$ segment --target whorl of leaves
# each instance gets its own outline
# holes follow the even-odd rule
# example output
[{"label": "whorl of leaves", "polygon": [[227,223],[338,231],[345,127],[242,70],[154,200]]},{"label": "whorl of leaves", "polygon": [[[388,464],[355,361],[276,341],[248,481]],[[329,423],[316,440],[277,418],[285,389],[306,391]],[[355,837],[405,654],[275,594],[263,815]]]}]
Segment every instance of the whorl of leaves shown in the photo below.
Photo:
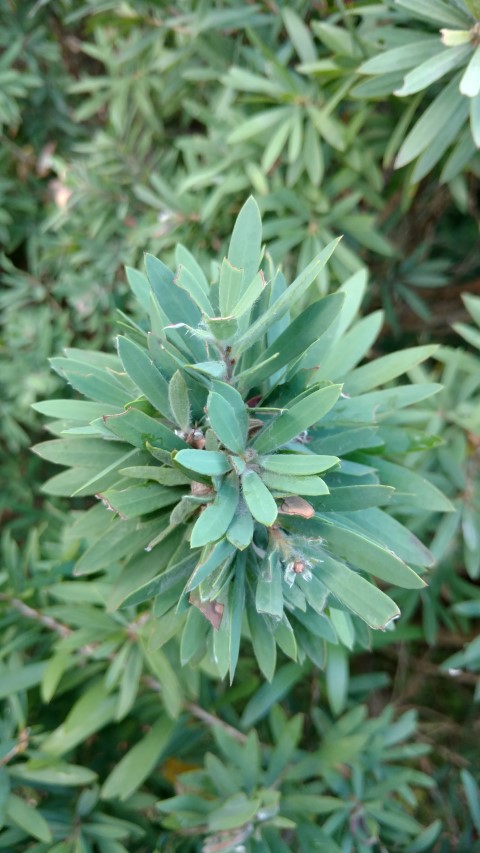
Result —
[{"label": "whorl of leaves", "polygon": [[51,364],[87,401],[49,401],[36,408],[58,420],[50,427],[58,437],[35,448],[42,457],[70,468],[46,483],[48,493],[100,498],[79,523],[87,546],[75,567],[77,576],[106,570],[120,563],[122,568],[111,596],[111,607],[138,605],[151,600],[159,618],[172,609],[182,615],[181,661],[196,663],[208,654],[222,675],[234,675],[242,635],[250,638],[262,673],[270,679],[275,669],[276,643],[290,658],[324,664],[324,641],[351,643],[354,636],[368,646],[368,628],[384,629],[400,614],[397,605],[376,583],[415,588],[425,585],[417,571],[431,564],[431,554],[384,506],[449,510],[449,502],[432,484],[397,462],[407,452],[435,444],[435,439],[403,424],[400,412],[437,392],[437,384],[391,385],[392,381],[432,354],[436,347],[415,347],[357,366],[367,356],[381,325],[380,311],[361,320],[355,319],[365,287],[365,274],[357,273],[335,293],[302,305],[306,294],[338,242],[328,244],[289,287],[262,249],[260,214],[252,197],[239,212],[227,254],[209,280],[189,250],[177,247],[175,272],[152,256],[146,255],[146,274],[129,269],[129,283],[149,319],[139,325],[122,315],[123,333],[117,338],[118,356],[70,349]]}]

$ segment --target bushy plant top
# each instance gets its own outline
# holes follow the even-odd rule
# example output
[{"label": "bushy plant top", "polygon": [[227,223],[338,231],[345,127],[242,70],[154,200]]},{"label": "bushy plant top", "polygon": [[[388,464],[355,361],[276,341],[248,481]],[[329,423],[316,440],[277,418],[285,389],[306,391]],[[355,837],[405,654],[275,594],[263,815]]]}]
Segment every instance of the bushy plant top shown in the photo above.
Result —
[{"label": "bushy plant top", "polygon": [[255,201],[249,198],[237,217],[228,252],[210,282],[191,253],[179,245],[175,273],[154,257],[146,255],[146,275],[130,269],[128,280],[149,317],[143,327],[122,316],[123,333],[117,337],[118,356],[70,349],[52,366],[90,401],[53,401],[38,405],[40,411],[61,419],[52,428],[60,436],[35,448],[42,457],[71,467],[48,482],[46,489],[52,494],[95,495],[102,502],[89,510],[81,528],[88,546],[76,565],[76,575],[106,570],[126,559],[115,596],[116,603],[131,607],[152,599],[159,618],[174,608],[183,619],[182,661],[198,660],[208,651],[222,675],[235,672],[242,632],[249,634],[262,672],[270,678],[274,672],[276,643],[289,657],[319,661],[324,641],[351,643],[355,634],[368,645],[368,627],[385,630],[400,613],[395,603],[375,582],[415,588],[425,584],[415,569],[431,565],[431,554],[384,506],[449,509],[449,502],[426,480],[397,463],[402,454],[435,442],[417,430],[396,426],[397,413],[438,391],[436,384],[404,385],[383,388],[434,351],[432,346],[416,347],[357,366],[368,353],[382,322],[380,313],[354,322],[364,289],[364,276],[358,273],[336,293],[303,305],[310,285],[335,249],[335,241],[324,248],[290,286],[262,251],[260,215]]}]

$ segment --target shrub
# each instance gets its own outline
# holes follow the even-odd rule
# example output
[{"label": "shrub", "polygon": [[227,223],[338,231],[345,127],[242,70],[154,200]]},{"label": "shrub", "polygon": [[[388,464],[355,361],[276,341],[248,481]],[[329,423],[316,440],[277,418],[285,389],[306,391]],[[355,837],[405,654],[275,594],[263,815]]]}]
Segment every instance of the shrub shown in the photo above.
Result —
[{"label": "shrub", "polygon": [[324,641],[352,646],[355,636],[368,646],[368,627],[385,630],[400,613],[391,598],[373,582],[416,588],[425,583],[409,564],[422,572],[431,562],[430,553],[383,507],[449,510],[451,505],[433,485],[399,463],[403,454],[436,443],[431,436],[398,427],[400,411],[438,392],[437,384],[391,385],[392,381],[435,352],[435,347],[417,347],[357,366],[368,352],[381,323],[379,314],[354,322],[365,284],[363,274],[352,277],[337,293],[303,304],[312,282],[336,246],[330,243],[287,289],[283,275],[262,252],[260,216],[253,198],[239,212],[226,258],[216,267],[211,284],[192,255],[179,245],[175,273],[154,257],[146,255],[147,276],[130,269],[129,281],[149,318],[139,325],[123,318],[125,333],[117,338],[118,356],[73,350],[52,361],[53,367],[92,402],[58,400],[37,404],[37,410],[62,420],[51,428],[59,437],[35,447],[42,458],[71,467],[45,484],[50,494],[96,495],[102,503],[91,508],[79,523],[84,548],[75,568],[76,576],[111,570],[120,560],[124,566],[112,597],[125,608],[152,601],[157,618],[170,623],[175,612],[182,662],[200,661],[206,653],[222,677],[236,669],[246,610],[249,636],[262,672],[271,680],[275,669],[276,643],[289,657],[324,665]]}]

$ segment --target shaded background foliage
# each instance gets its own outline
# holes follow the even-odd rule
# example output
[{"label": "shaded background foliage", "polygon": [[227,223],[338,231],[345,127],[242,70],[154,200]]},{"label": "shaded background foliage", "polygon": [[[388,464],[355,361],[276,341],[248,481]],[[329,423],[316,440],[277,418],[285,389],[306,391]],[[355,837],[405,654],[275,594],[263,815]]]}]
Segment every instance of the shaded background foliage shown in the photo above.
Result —
[{"label": "shaded background foliage", "polygon": [[[472,850],[480,831],[475,709],[480,653],[474,625],[480,614],[479,573],[480,312],[476,298],[459,299],[462,290],[478,291],[479,94],[460,83],[477,47],[476,35],[457,46],[438,30],[479,31],[476,1],[371,4],[190,2],[81,3],[65,0],[27,4],[5,0],[2,9],[0,80],[1,403],[2,533],[1,601],[3,718],[0,786],[1,848],[70,851],[197,849],[207,801],[211,836],[267,810],[264,843],[278,851],[293,845],[289,820],[297,822],[299,849],[363,850],[373,834],[379,850]],[[211,673],[180,671],[164,636],[152,641],[133,613],[106,614],[103,579],[71,580],[79,533],[65,524],[70,511],[85,506],[42,495],[41,483],[56,471],[27,449],[43,436],[41,418],[30,406],[37,400],[65,394],[46,360],[67,346],[111,350],[124,312],[137,312],[126,283],[124,265],[141,268],[145,249],[171,264],[177,242],[189,247],[207,271],[214,257],[222,257],[238,210],[251,191],[262,209],[265,241],[290,282],[333,237],[344,234],[342,245],[316,281],[316,296],[327,294],[366,264],[371,272],[364,310],[384,309],[386,320],[377,352],[435,339],[443,344],[431,362],[410,372],[413,381],[441,381],[445,390],[424,404],[421,427],[445,439],[442,445],[413,459],[452,500],[456,511],[443,516],[403,511],[402,520],[429,544],[437,560],[427,590],[394,591],[403,614],[394,635],[374,635],[372,654],[356,647],[325,674],[283,662],[281,678],[263,686],[253,656],[241,653],[239,682],[228,688]],[[281,810],[268,800],[275,782],[272,754],[283,765]],[[227,740],[241,743],[260,768],[253,779]],[[214,790],[221,760],[231,788]],[[312,800],[294,801],[298,780]],[[212,714],[235,732],[212,729]],[[383,794],[399,790],[404,804]],[[334,743],[335,759],[321,754]],[[393,701],[395,718],[383,707]],[[121,639],[122,654],[111,658]]]}]

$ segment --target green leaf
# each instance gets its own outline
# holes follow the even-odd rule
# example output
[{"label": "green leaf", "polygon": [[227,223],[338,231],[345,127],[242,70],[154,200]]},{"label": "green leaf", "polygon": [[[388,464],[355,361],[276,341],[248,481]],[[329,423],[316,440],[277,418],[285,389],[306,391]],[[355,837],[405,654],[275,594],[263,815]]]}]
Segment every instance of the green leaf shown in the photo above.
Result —
[{"label": "green leaf", "polygon": [[259,208],[254,198],[250,196],[241,209],[235,222],[228,250],[228,261],[235,267],[244,271],[242,287],[242,292],[248,287],[256,275],[260,264],[261,254],[262,224]]},{"label": "green leaf", "polygon": [[[361,525],[357,531],[363,535],[368,533],[370,537],[395,553],[405,562],[420,566],[431,567],[435,561],[433,554],[421,543],[415,535],[397,520],[383,511],[374,507],[362,509]],[[349,515],[348,520],[349,526],[356,529],[360,519],[355,515]]]},{"label": "green leaf", "polygon": [[442,0],[397,0],[397,5],[411,13],[413,17],[422,20],[432,21],[440,26],[464,27],[472,23],[470,17],[465,11],[453,4],[445,2]]},{"label": "green leaf", "polygon": [[290,39],[301,61],[305,63],[315,61],[317,56],[314,44],[309,29],[295,11],[287,7],[282,10],[282,17]]},{"label": "green leaf", "polygon": [[391,381],[409,370],[421,362],[433,356],[438,349],[438,345],[426,345],[408,348],[402,351],[389,354],[357,368],[347,377],[343,387],[344,393],[351,396],[360,394]]},{"label": "green leaf", "polygon": [[134,389],[122,384],[116,376],[106,368],[98,367],[92,363],[86,363],[67,358],[58,357],[50,359],[50,363],[53,369],[63,377],[78,391],[85,396],[100,403],[105,403],[110,406],[123,408],[132,398]]},{"label": "green leaf", "polygon": [[347,568],[341,563],[333,559],[323,552],[322,557],[322,563],[316,568],[316,574],[322,582],[336,598],[350,610],[361,618],[371,627],[377,629],[385,629],[389,623],[400,615],[399,608],[387,595],[353,571]]},{"label": "green leaf", "polygon": [[442,129],[447,126],[458,107],[459,99],[458,88],[461,75],[456,75],[428,107],[410,131],[402,144],[395,160],[395,168],[399,168],[411,162],[420,154],[435,140]]},{"label": "green leaf", "polygon": [[14,794],[10,794],[7,804],[6,813],[13,823],[29,835],[45,843],[51,843],[53,839],[51,831],[46,821],[38,809],[29,804],[27,801]]},{"label": "green leaf", "polygon": [[234,388],[229,389],[233,394],[234,405],[225,397],[214,391],[210,393],[207,402],[207,414],[212,428],[220,442],[230,450],[237,454],[242,454],[245,448],[247,437],[248,418],[245,405],[240,395]]},{"label": "green leaf", "polygon": [[250,310],[262,294],[266,286],[265,278],[261,270],[252,280],[235,306],[232,313],[234,317],[239,319]]},{"label": "green leaf", "polygon": [[48,754],[60,756],[68,752],[112,721],[117,705],[118,697],[114,695],[109,695],[105,687],[100,681],[90,687],[73,706],[65,719],[58,728],[48,735],[42,746],[42,751]]},{"label": "green leaf", "polygon": [[109,405],[105,403],[98,403],[87,401],[63,399],[57,400],[47,400],[32,404],[33,409],[49,417],[65,420],[82,421],[89,422],[95,419],[108,415],[116,414],[121,411],[121,407]]},{"label": "green leaf", "polygon": [[147,480],[151,480],[166,486],[173,486],[190,485],[191,479],[185,475],[180,470],[163,465],[161,466],[154,465],[145,465],[141,466],[132,466],[120,470],[121,475],[134,479]]},{"label": "green leaf", "polygon": [[243,713],[241,722],[243,729],[248,730],[267,714],[273,706],[283,698],[304,675],[302,668],[295,664],[291,663],[284,666],[277,672],[269,684],[264,684],[249,701]]},{"label": "green leaf", "polygon": [[151,774],[168,744],[173,731],[173,723],[164,716],[160,716],[146,736],[125,754],[107,777],[101,789],[101,799],[114,799],[118,798],[122,801],[127,800]]},{"label": "green leaf", "polygon": [[479,95],[480,91],[480,46],[477,46],[467,66],[460,83],[460,92],[464,95],[470,98],[474,98]]},{"label": "green leaf", "polygon": [[233,311],[239,300],[242,293],[242,287],[244,276],[244,270],[236,268],[224,257],[221,268],[219,282],[219,302],[220,312],[222,317],[229,317],[233,315]]},{"label": "green leaf", "polygon": [[181,711],[183,701],[183,697],[180,683],[176,673],[169,660],[165,652],[161,649],[150,649],[145,655],[145,661],[149,669],[158,680],[161,687],[163,703],[166,711],[172,719],[176,719],[179,715]]},{"label": "green leaf", "polygon": [[153,484],[144,484],[136,486],[132,486],[121,490],[110,489],[100,494],[101,499],[105,502],[107,506],[119,514],[122,518],[131,519],[156,511],[177,502],[182,496],[182,490]]},{"label": "green leaf", "polygon": [[428,480],[409,468],[405,468],[375,456],[371,461],[376,468],[383,482],[395,488],[394,502],[401,502],[411,507],[417,507],[428,512],[452,512],[454,508],[450,501]]},{"label": "green leaf", "polygon": [[281,155],[291,131],[292,125],[292,114],[290,109],[283,122],[282,120],[272,132],[269,138],[266,146],[263,151],[261,162],[261,168],[264,173],[268,173],[272,168]]},{"label": "green leaf", "polygon": [[169,408],[173,415],[174,422],[184,431],[188,431],[190,427],[190,407],[188,389],[187,385],[180,371],[178,369],[173,375],[168,386]]},{"label": "green leaf", "polygon": [[480,832],[480,789],[473,776],[468,770],[462,769],[460,773],[469,809],[470,815],[477,832]]},{"label": "green leaf", "polygon": [[312,537],[316,535],[324,541],[327,548],[336,556],[376,576],[389,583],[406,588],[423,588],[426,583],[414,572],[391,550],[377,544],[359,532],[351,529],[337,517],[333,518],[317,518],[300,521],[292,518],[285,522],[287,529],[297,529],[306,536]]},{"label": "green leaf", "polygon": [[169,400],[169,387],[167,381],[156,367],[145,350],[123,336],[118,336],[118,351],[126,372],[149,401],[164,417],[171,419]]},{"label": "green leaf", "polygon": [[127,607],[139,604],[158,596],[165,596],[174,587],[183,584],[191,573],[197,561],[197,554],[189,554],[189,555],[176,564],[172,566],[167,570],[160,573],[151,579],[141,584],[138,588],[124,596],[122,600],[117,602],[118,606]]},{"label": "green leaf", "polygon": [[235,338],[238,330],[238,323],[237,319],[233,317],[228,318],[216,317],[206,319],[206,324],[212,337],[221,342],[227,342]]},{"label": "green leaf", "polygon": [[10,769],[10,775],[28,784],[29,783],[41,785],[53,785],[61,787],[72,787],[89,785],[97,780],[97,773],[86,767],[58,762],[46,767],[35,766],[35,760],[30,762],[13,765]]},{"label": "green leaf", "polygon": [[310,501],[318,511],[330,512],[357,511],[372,507],[382,506],[390,502],[394,494],[393,488],[388,486],[371,484],[371,485],[344,486],[332,488],[330,494],[323,496],[315,497]]},{"label": "green leaf", "polygon": [[284,802],[286,811],[289,813],[293,812],[303,815],[307,814],[314,815],[322,815],[329,814],[346,808],[343,799],[327,795],[300,793],[292,793],[285,796]]},{"label": "green leaf", "polygon": [[208,827],[210,832],[226,831],[242,826],[252,820],[261,806],[261,799],[249,799],[242,793],[238,793],[226,800],[220,807],[215,809],[208,817]]},{"label": "green leaf", "polygon": [[282,474],[271,473],[267,471],[261,475],[263,481],[270,490],[288,495],[322,495],[329,494],[329,489],[325,482],[320,477],[314,476],[290,476]]},{"label": "green leaf", "polygon": [[424,853],[432,848],[432,846],[438,838],[442,830],[442,820],[436,820],[420,833],[413,842],[406,847],[406,853]]},{"label": "green leaf", "polygon": [[77,438],[69,437],[44,442],[33,447],[34,452],[40,457],[56,464],[76,467],[97,468],[101,470],[122,460],[129,448],[126,444],[95,438]]},{"label": "green leaf", "polygon": [[239,484],[237,475],[233,472],[224,478],[213,503],[207,506],[201,513],[196,521],[191,534],[190,541],[192,548],[200,547],[220,539],[225,535],[237,509],[239,497]]},{"label": "green leaf", "polygon": [[191,662],[195,663],[205,652],[205,641],[209,628],[209,622],[197,607],[192,606],[188,611],[181,639],[180,652],[180,656],[182,667]]},{"label": "green leaf", "polygon": [[260,457],[258,461],[262,468],[270,472],[280,474],[298,476],[308,476],[324,472],[341,462],[336,456],[293,453],[278,453],[270,456]]},{"label": "green leaf", "polygon": [[254,653],[260,669],[267,681],[271,681],[274,675],[276,662],[276,644],[274,636],[267,624],[266,620],[263,615],[258,613],[253,605],[247,609],[248,624]]},{"label": "green leaf", "polygon": [[44,671],[41,683],[41,694],[43,702],[48,703],[54,695],[59,682],[65,671],[72,666],[72,659],[70,654],[64,650],[60,650],[51,656]]},{"label": "green leaf", "polygon": [[26,690],[38,685],[42,679],[48,662],[38,662],[36,663],[26,664],[13,670],[9,670],[2,668],[0,675],[0,699],[4,699],[19,692]]},{"label": "green leaf", "polygon": [[187,447],[186,443],[170,429],[157,420],[148,416],[137,408],[132,407],[120,415],[109,416],[104,419],[106,427],[116,436],[138,448],[144,448],[148,443],[167,451],[177,450]]},{"label": "green leaf", "polygon": [[382,74],[399,71],[417,66],[421,63],[431,54],[438,54],[440,45],[437,36],[432,36],[412,42],[381,52],[362,63],[357,70],[360,74]]},{"label": "green leaf", "polygon": [[239,550],[243,550],[250,545],[253,537],[254,529],[254,524],[252,516],[248,509],[244,508],[243,503],[237,509],[235,516],[228,529],[226,535],[228,540]]},{"label": "green leaf", "polygon": [[260,432],[253,441],[253,446],[257,452],[264,454],[272,451],[286,444],[316,423],[334,406],[338,399],[342,389],[342,385],[330,385],[312,392],[284,411],[277,417],[272,419]]},{"label": "green leaf", "polygon": [[232,468],[224,453],[214,451],[189,449],[187,450],[182,450],[175,454],[174,461],[180,464],[182,467],[203,475],[214,477],[227,473]]},{"label": "green leaf", "polygon": [[326,691],[328,702],[332,712],[335,716],[339,716],[344,710],[346,705],[348,692],[349,678],[348,653],[343,647],[339,646],[330,646],[328,650],[327,663],[325,673]]},{"label": "green leaf", "polygon": [[105,513],[104,520],[105,532],[97,538],[93,543],[82,555],[75,565],[74,572],[75,576],[86,575],[100,571],[131,553],[141,550],[146,547],[159,528],[159,523],[157,519],[154,525],[143,525],[139,527],[137,520],[127,521],[122,521],[111,519]]},{"label": "green leaf", "polygon": [[248,375],[249,387],[260,383],[280,369],[292,363],[307,351],[307,350],[331,325],[340,312],[343,304],[343,294],[335,293],[315,302],[302,312],[268,347],[262,354],[262,363]]},{"label": "green leaf", "polygon": [[427,59],[412,71],[406,75],[402,87],[396,90],[394,94],[400,97],[414,94],[426,88],[433,83],[442,78],[445,74],[459,66],[469,54],[471,50],[470,45],[460,45],[452,48],[441,48],[437,54]]},{"label": "green leaf", "polygon": [[470,124],[472,136],[475,144],[477,148],[480,148],[480,95],[478,95],[470,100]]},{"label": "green leaf", "polygon": [[209,285],[206,277],[202,269],[197,261],[190,251],[180,244],[177,244],[175,251],[175,259],[178,267],[186,267],[189,271],[199,283],[206,294],[209,292]]},{"label": "green leaf", "polygon": [[196,304],[203,314],[210,317],[214,314],[208,293],[208,288],[205,288],[205,281],[197,278],[186,266],[180,267],[174,282],[178,287],[187,292],[195,304]]},{"label": "green leaf", "polygon": [[230,615],[229,628],[229,668],[230,682],[232,684],[239,657],[243,618],[245,605],[245,557],[239,554],[235,563],[235,571],[233,584],[230,588],[229,595],[229,611]]},{"label": "green leaf", "polygon": [[270,526],[275,522],[278,511],[276,503],[270,492],[255,471],[246,471],[242,477],[242,491],[243,497],[253,517],[260,523]]},{"label": "green leaf", "polygon": [[133,706],[136,699],[139,686],[143,662],[140,650],[137,645],[130,644],[130,648],[122,673],[120,683],[120,689],[118,697],[118,703],[115,714],[115,721],[121,720],[126,716]]},{"label": "green leaf", "polygon": [[202,583],[214,572],[219,568],[230,562],[235,552],[234,546],[225,539],[216,543],[213,548],[205,549],[193,573],[187,583],[186,590],[190,592]]},{"label": "green leaf", "polygon": [[286,314],[305,294],[312,283],[326,264],[339,242],[340,237],[327,245],[300,274],[281,296],[250,326],[248,330],[235,341],[234,352],[237,357],[262,336],[272,325]]},{"label": "green leaf", "polygon": [[283,596],[282,587],[283,573],[278,554],[275,552],[269,555],[268,559],[264,561],[257,583],[256,590],[255,604],[256,608],[259,613],[266,613],[276,618],[281,619],[283,615]]}]

